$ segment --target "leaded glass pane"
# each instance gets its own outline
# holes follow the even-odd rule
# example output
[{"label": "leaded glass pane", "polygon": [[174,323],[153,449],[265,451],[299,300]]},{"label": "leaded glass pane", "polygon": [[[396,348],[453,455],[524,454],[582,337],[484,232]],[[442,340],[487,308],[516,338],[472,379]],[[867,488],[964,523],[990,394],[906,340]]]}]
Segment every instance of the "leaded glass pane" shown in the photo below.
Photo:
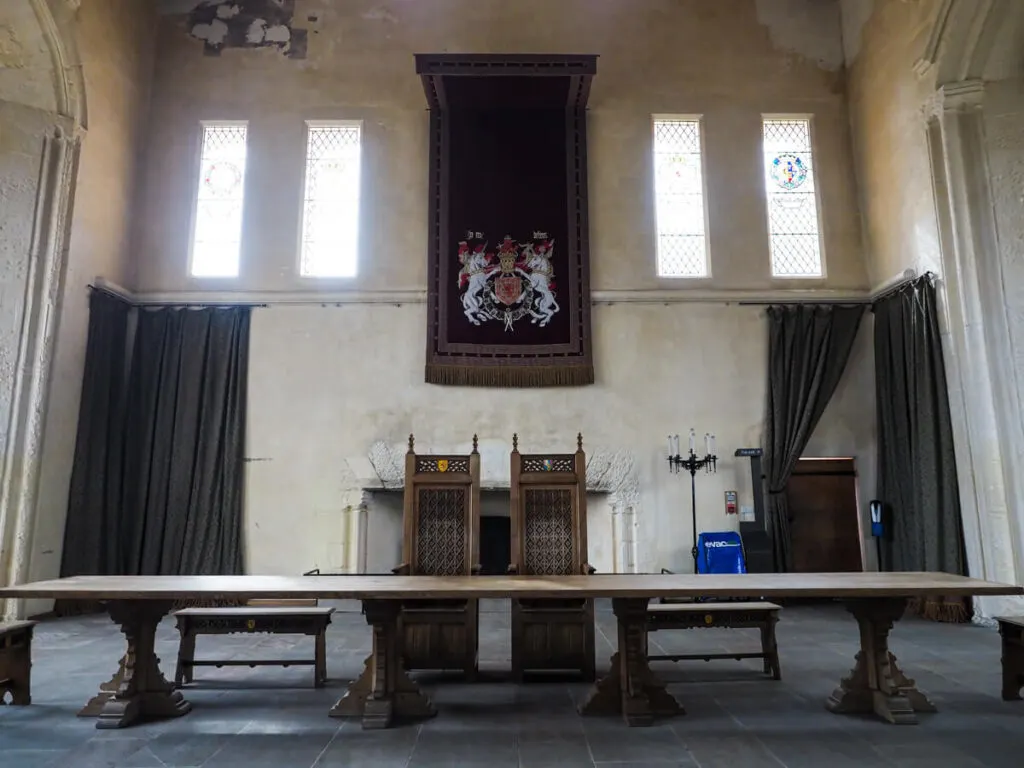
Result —
[{"label": "leaded glass pane", "polygon": [[232,123],[212,124],[203,125],[203,136],[191,258],[191,274],[197,277],[232,277],[238,275],[241,238],[246,164],[247,128],[245,124]]},{"label": "leaded glass pane", "polygon": [[657,267],[659,276],[698,278],[708,276],[708,268],[700,130],[700,120],[676,118],[654,120],[654,158],[657,237]]},{"label": "leaded glass pane", "polygon": [[765,119],[763,125],[763,141],[772,273],[774,277],[821,277],[823,273],[817,204],[809,119]]},{"label": "leaded glass pane", "polygon": [[340,124],[320,125],[312,124],[308,130],[306,177],[304,197],[300,274],[312,277],[351,277],[356,274],[357,262],[360,172],[360,126],[356,124]]}]

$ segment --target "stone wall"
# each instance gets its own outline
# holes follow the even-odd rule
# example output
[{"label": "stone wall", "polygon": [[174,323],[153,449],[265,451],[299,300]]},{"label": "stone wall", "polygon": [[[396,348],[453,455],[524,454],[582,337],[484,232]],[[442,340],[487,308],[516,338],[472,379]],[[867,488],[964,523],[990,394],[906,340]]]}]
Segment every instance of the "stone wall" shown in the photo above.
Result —
[{"label": "stone wall", "polygon": [[[724,513],[724,490],[739,490],[741,506],[752,501],[748,461],[733,458],[734,449],[758,444],[763,410],[766,331],[761,308],[736,306],[736,298],[792,298],[792,291],[863,293],[870,285],[862,256],[845,98],[838,8],[834,3],[677,0],[558,0],[434,0],[414,3],[305,0],[280,5],[293,14],[273,20],[305,34],[302,55],[285,45],[242,45],[230,28],[241,15],[260,17],[262,2],[238,0],[239,16],[225,8],[226,31],[211,51],[209,8],[200,20],[189,0],[168,0],[161,25],[141,216],[137,217],[138,263],[132,287],[146,297],[253,298],[268,302],[253,318],[246,515],[248,564],[255,571],[292,573],[316,566],[334,568],[351,548],[341,512],[361,500],[360,469],[377,440],[401,447],[411,431],[424,450],[464,450],[474,433],[503,468],[516,430],[523,450],[569,450],[581,430],[588,452],[623,450],[635,458],[638,487],[639,569],[685,566],[690,544],[688,479],[669,476],[661,454],[668,432],[716,431],[721,459],[718,476],[697,478],[700,521],[705,530],[736,526]],[[588,388],[523,391],[443,388],[423,384],[427,115],[414,52],[593,52],[601,56],[589,104],[592,285],[602,298],[593,312],[598,384]],[[362,119],[364,144],[359,276],[351,280],[308,280],[296,275],[305,119]],[[813,114],[827,267],[825,280],[784,282],[770,279],[760,139],[762,113]],[[651,117],[656,114],[704,114],[712,278],[696,282],[658,279],[655,273]],[[205,119],[249,120],[249,158],[241,276],[232,280],[192,280],[188,274],[188,250],[201,121]],[[857,456],[863,505],[874,494],[873,399],[869,336],[863,336],[846,381],[811,444],[810,455]],[[610,552],[611,520],[590,534],[595,547]]]},{"label": "stone wall", "polygon": [[[858,179],[865,218],[865,244],[872,284],[878,287],[908,268],[936,273],[943,312],[941,322],[970,575],[1011,583],[1024,581],[1024,486],[1016,469],[1024,457],[1024,295],[1020,290],[1024,223],[1020,205],[1024,158],[1024,103],[1019,59],[1024,41],[1024,6],[961,0],[945,3],[909,3],[896,0],[843,0],[844,35],[849,76],[849,105]],[[981,616],[1020,610],[1020,600],[979,599]]]},{"label": "stone wall", "polygon": [[75,28],[89,106],[89,117],[83,135],[63,293],[59,316],[50,319],[57,327],[52,386],[48,400],[42,462],[36,506],[36,520],[29,577],[48,578],[59,574],[64,522],[77,423],[88,320],[88,285],[98,276],[118,282],[130,282],[133,265],[131,226],[138,212],[134,204],[137,193],[138,158],[145,139],[155,48],[157,14],[154,6],[134,0],[83,0],[77,13]]}]

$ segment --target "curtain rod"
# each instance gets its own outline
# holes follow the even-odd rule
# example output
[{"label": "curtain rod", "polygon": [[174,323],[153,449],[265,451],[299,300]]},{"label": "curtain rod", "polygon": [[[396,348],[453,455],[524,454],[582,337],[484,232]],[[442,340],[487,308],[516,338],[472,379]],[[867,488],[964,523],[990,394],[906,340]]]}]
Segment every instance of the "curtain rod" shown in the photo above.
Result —
[{"label": "curtain rod", "polygon": [[805,299],[796,299],[773,301],[757,300],[759,301],[740,301],[735,303],[740,306],[768,306],[807,305],[850,306],[872,305],[873,299],[869,297],[863,298],[831,299],[818,298],[814,299],[809,298]]},{"label": "curtain rod", "polygon": [[922,276],[915,275],[911,277],[905,277],[876,295],[872,300],[872,304],[893,295],[921,279],[922,277],[928,279],[930,282],[935,280],[935,274],[930,271],[926,271]]},{"label": "curtain rod", "polygon": [[934,280],[935,276],[930,270],[920,276],[915,274],[912,276],[904,277],[875,295],[862,298],[836,299],[799,299],[776,301],[740,301],[736,303],[741,306],[775,306],[798,305],[857,306],[872,306],[877,302],[890,296],[914,283],[922,277],[926,277],[930,280]]},{"label": "curtain rod", "polygon": [[118,299],[135,308],[158,308],[162,307],[171,308],[223,308],[234,307],[267,308],[269,304],[250,302],[178,302],[174,301],[153,303],[140,302],[127,295],[108,286],[100,284],[90,284],[86,286],[91,290],[106,294]]}]

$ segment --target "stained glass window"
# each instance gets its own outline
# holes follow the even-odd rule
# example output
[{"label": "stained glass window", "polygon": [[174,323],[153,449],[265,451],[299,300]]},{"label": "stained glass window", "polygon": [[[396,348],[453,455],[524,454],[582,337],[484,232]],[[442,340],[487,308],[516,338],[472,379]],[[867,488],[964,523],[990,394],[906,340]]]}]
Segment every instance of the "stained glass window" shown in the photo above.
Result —
[{"label": "stained glass window", "polygon": [[247,142],[247,126],[243,123],[205,123],[203,133],[198,190],[193,231],[191,258],[191,275],[198,277],[233,277],[238,276],[242,228]]},{"label": "stained glass window", "polygon": [[701,145],[701,123],[699,118],[656,118],[654,122],[654,156],[657,244],[657,270],[660,277],[702,278],[708,276],[708,267]]},{"label": "stained glass window", "polygon": [[798,118],[771,119],[763,120],[763,143],[772,275],[778,278],[814,278],[823,276],[823,269],[818,209],[811,143],[810,120]]},{"label": "stained glass window", "polygon": [[306,172],[304,197],[300,268],[301,274],[308,277],[354,277],[357,270],[361,126],[357,123],[309,123],[308,130]]}]

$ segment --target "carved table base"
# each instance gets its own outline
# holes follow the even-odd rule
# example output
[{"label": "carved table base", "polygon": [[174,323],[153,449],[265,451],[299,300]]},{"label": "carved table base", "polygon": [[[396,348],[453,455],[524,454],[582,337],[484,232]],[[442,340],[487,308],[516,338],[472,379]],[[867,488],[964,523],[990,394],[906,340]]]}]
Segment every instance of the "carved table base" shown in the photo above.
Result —
[{"label": "carved table base", "polygon": [[615,598],[613,602],[613,610],[618,620],[618,650],[611,658],[609,673],[598,681],[578,711],[583,715],[600,715],[621,714],[628,726],[650,726],[656,717],[667,717],[686,713],[683,708],[650,669],[648,664],[646,627],[648,598]]},{"label": "carved table base", "polygon": [[897,666],[896,657],[888,650],[888,636],[894,624],[903,614],[907,601],[902,598],[848,600],[847,607],[856,619],[860,630],[861,650],[857,653],[854,668],[826,702],[826,706],[832,713],[855,714],[874,713],[893,724],[918,724],[916,712],[936,712],[936,707]]},{"label": "carved table base", "polygon": [[110,680],[100,685],[98,693],[88,701],[84,707],[76,714],[80,717],[98,717],[106,702],[112,698],[124,679],[125,673],[125,667],[127,656],[122,656],[118,663],[118,668]]},{"label": "carved table base", "polygon": [[[87,704],[83,712],[102,703],[96,727],[102,729],[124,727],[140,721],[179,717],[190,711],[191,705],[164,677],[159,667],[159,660],[155,653],[155,633],[160,620],[172,607],[173,603],[155,600],[127,600],[108,602],[108,611],[111,617],[121,628],[127,639],[128,647],[122,662],[123,666],[108,683],[101,687],[101,693]],[[116,685],[113,691],[103,690]]]},{"label": "carved table base", "polygon": [[368,657],[363,673],[329,712],[331,717],[361,717],[363,729],[376,729],[389,728],[395,719],[421,719],[436,715],[436,708],[415,682],[408,676],[402,664],[398,624],[401,602],[397,600],[363,600],[363,611],[367,621],[373,628],[373,653]]}]

